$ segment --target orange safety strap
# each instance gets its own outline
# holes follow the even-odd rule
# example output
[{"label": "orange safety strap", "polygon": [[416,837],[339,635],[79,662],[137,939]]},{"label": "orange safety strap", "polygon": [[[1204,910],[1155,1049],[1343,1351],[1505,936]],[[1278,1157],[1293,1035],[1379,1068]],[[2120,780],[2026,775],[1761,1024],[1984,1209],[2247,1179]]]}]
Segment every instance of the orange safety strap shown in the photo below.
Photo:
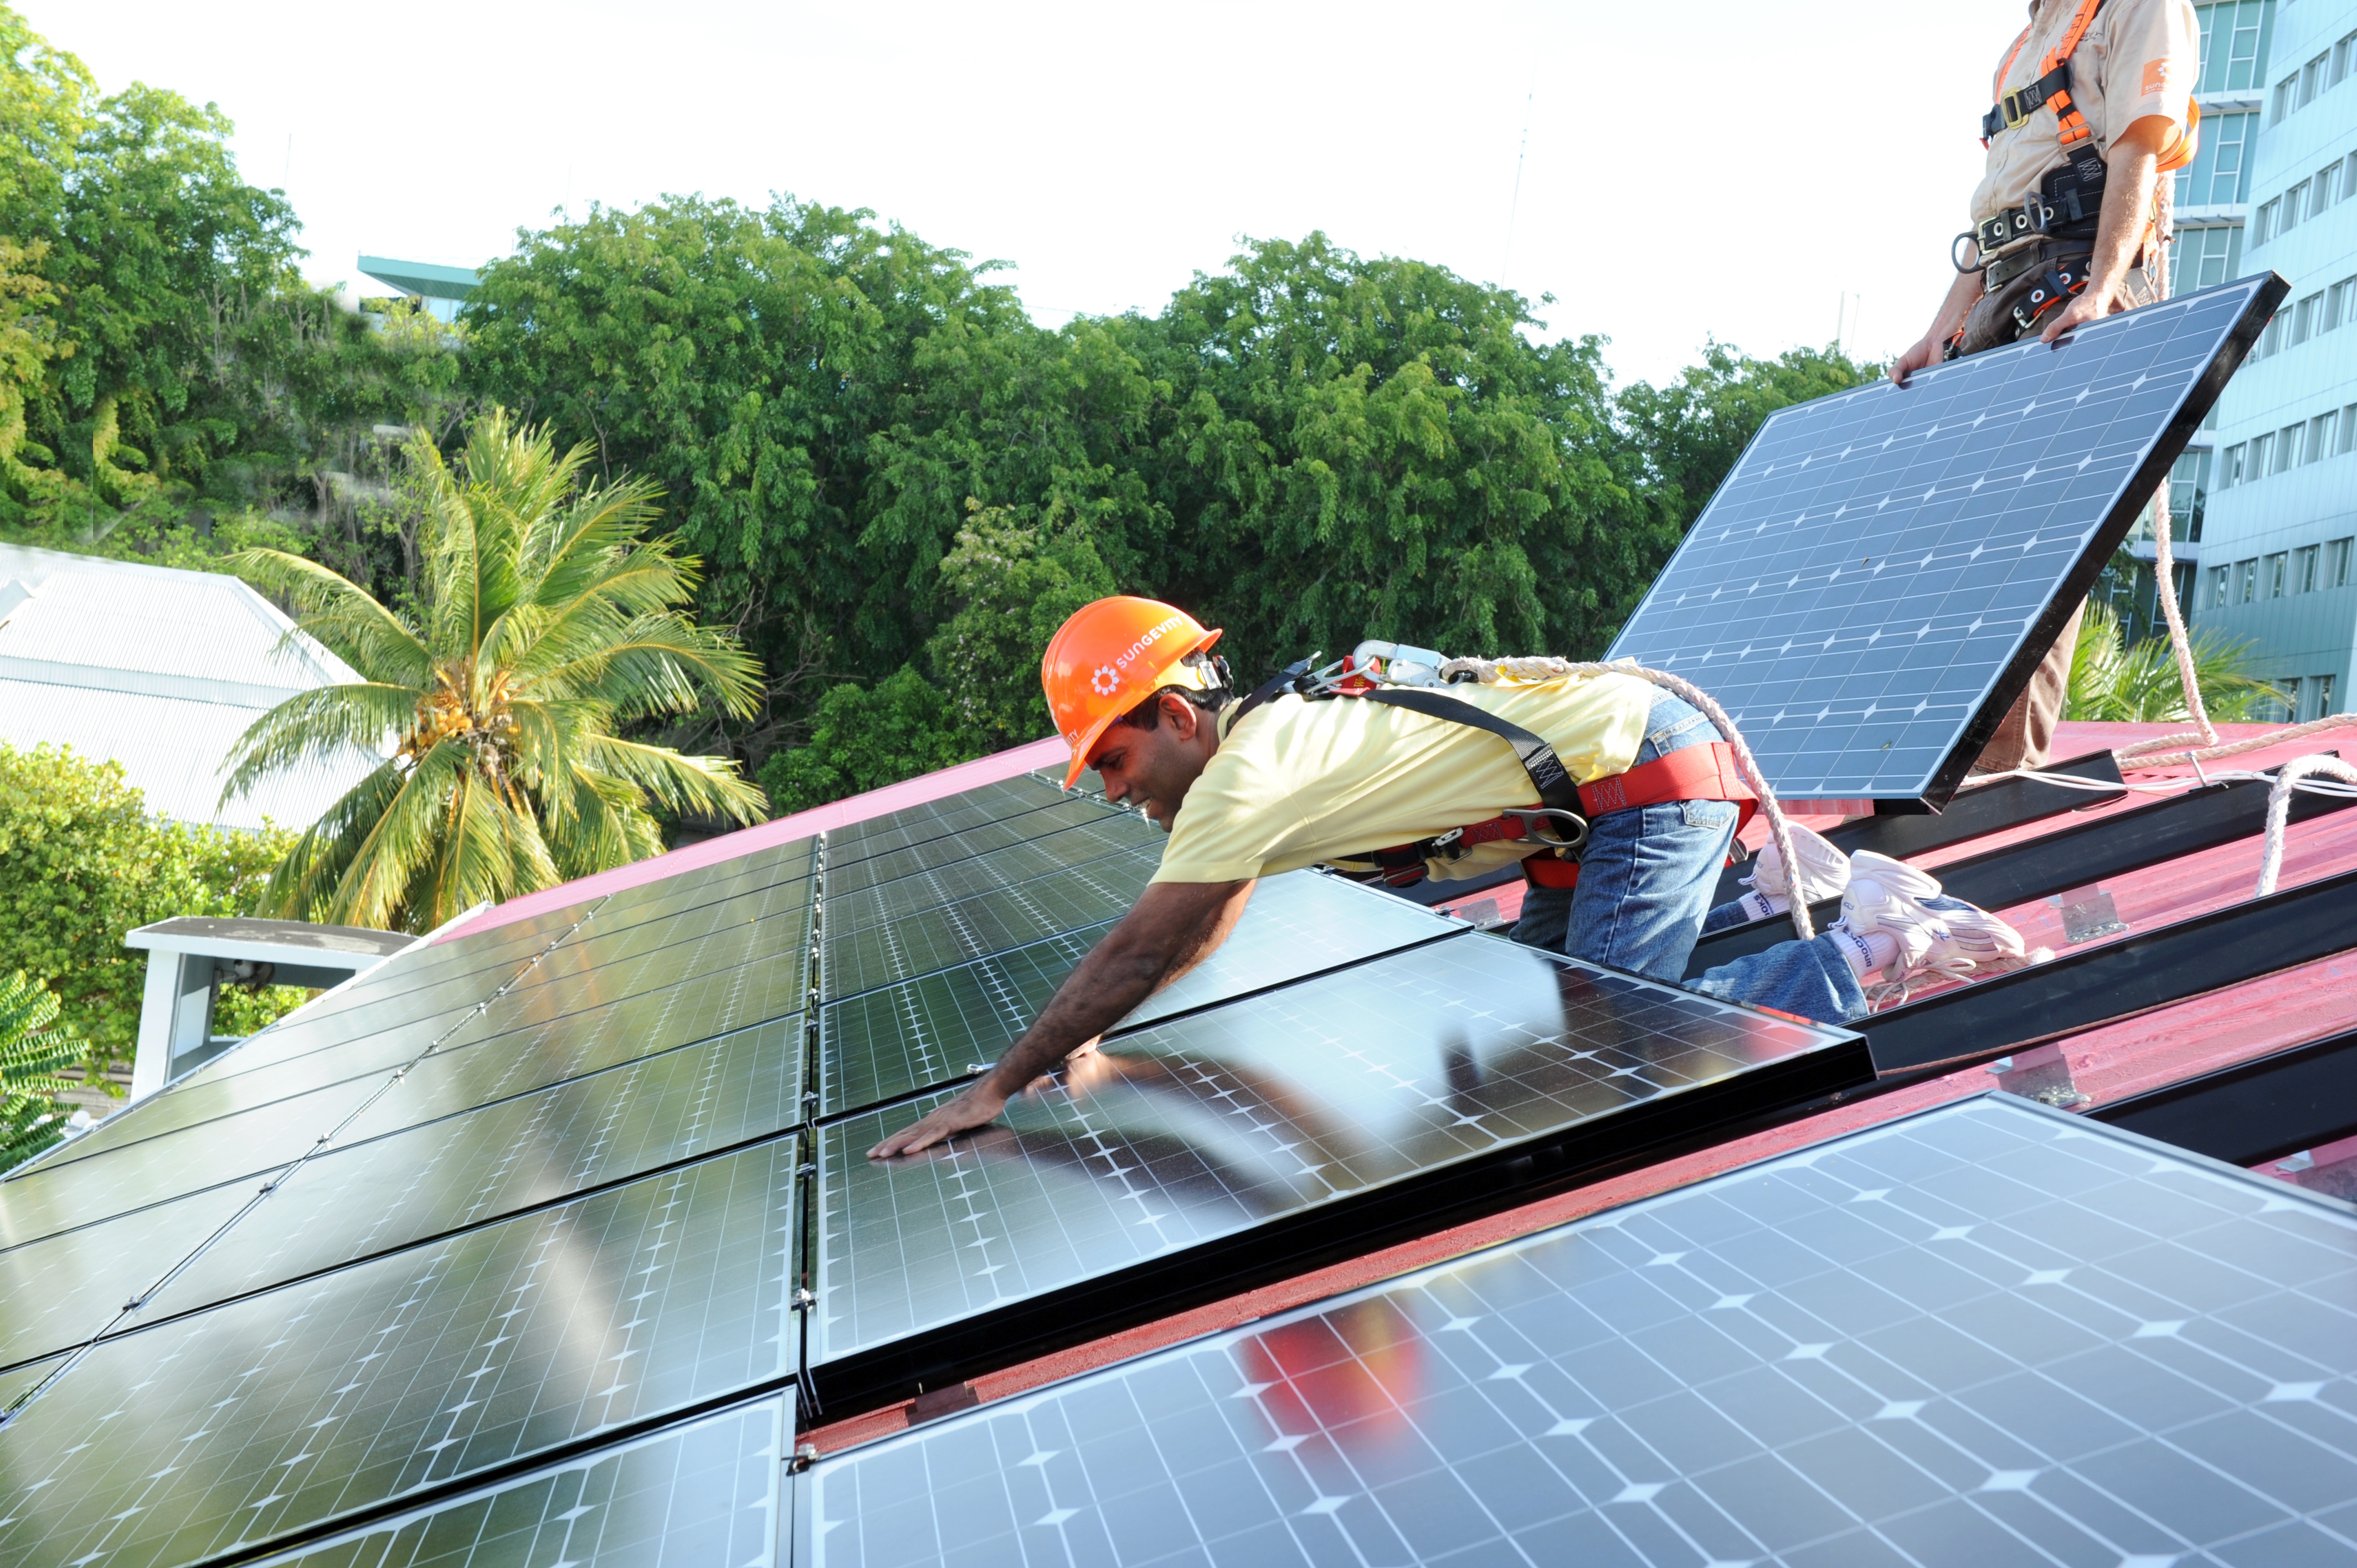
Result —
[{"label": "orange safety strap", "polygon": [[[1580,788],[1582,809],[1591,819],[1611,812],[1687,800],[1723,800],[1738,803],[1738,833],[1757,811],[1758,797],[1741,779],[1730,745],[1723,741],[1685,748]],[[1577,886],[1579,864],[1543,854],[1525,858],[1521,864],[1525,879],[1534,886],[1566,888]],[[1520,832],[1495,836],[1519,837]]]}]

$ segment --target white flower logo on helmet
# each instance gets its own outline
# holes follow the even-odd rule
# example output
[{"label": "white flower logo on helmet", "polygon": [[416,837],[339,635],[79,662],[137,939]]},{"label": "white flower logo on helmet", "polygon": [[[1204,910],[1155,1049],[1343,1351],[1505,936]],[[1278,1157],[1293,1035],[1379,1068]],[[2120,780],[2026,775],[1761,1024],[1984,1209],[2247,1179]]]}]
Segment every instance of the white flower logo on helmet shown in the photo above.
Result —
[{"label": "white flower logo on helmet", "polygon": [[1101,696],[1110,696],[1119,689],[1120,678],[1110,665],[1100,665],[1092,674],[1091,681],[1092,692]]}]

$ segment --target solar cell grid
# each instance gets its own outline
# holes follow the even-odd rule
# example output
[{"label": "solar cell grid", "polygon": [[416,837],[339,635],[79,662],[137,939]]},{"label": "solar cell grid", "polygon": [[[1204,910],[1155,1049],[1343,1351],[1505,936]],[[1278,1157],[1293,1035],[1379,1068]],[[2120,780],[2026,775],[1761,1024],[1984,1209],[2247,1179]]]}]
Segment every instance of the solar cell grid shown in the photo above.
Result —
[{"label": "solar cell grid", "polygon": [[403,1079],[401,1096],[383,1099],[350,1122],[348,1139],[362,1139],[576,1078],[696,1042],[759,1026],[780,1058],[801,1052],[802,992],[790,986],[780,963],[750,965],[565,1016],[534,1030],[450,1044],[419,1062]]},{"label": "solar cell grid", "polygon": [[27,1568],[90,1562],[156,1568],[320,1528],[340,1515],[741,1389],[773,1388],[791,1371],[790,1293],[796,1274],[795,1141],[787,1137],[103,1342],[16,1415],[0,1445],[0,1555]]},{"label": "solar cell grid", "polygon": [[1120,850],[1159,842],[1159,832],[1143,820],[1126,812],[1109,812],[1080,803],[1071,810],[1090,813],[1052,831],[1031,833],[1020,831],[1031,818],[1055,816],[1057,808],[1006,823],[986,823],[949,837],[828,868],[826,881],[830,898],[883,885],[916,873],[983,855],[1003,857],[1007,865],[1038,865],[1041,872],[1079,864]]},{"label": "solar cell grid", "polygon": [[[671,964],[733,966],[727,956],[752,949],[770,955],[808,948],[810,883],[802,881],[745,894],[666,918],[601,932],[593,924],[518,979],[514,993],[594,971],[613,972],[639,960],[660,971]],[[705,944],[694,954],[682,950],[688,941]]]},{"label": "solar cell grid", "polygon": [[2287,285],[2267,274],[2080,328],[2056,346],[2028,342],[1920,371],[1904,390],[1879,382],[1770,414],[1609,651],[1693,680],[1728,709],[1778,791],[1793,796],[1945,799],[2181,448]]},{"label": "solar cell grid", "polygon": [[190,1192],[257,1175],[296,1158],[335,1130],[387,1082],[388,1073],[336,1084],[221,1117],[108,1152],[104,1156],[35,1167],[0,1187],[0,1226],[12,1244],[19,1244]]},{"label": "solar cell grid", "polygon": [[473,1085],[449,1078],[396,1086],[335,1144],[301,1166],[124,1324],[127,1328],[284,1283],[798,1126],[802,1122],[802,1030],[797,1018],[655,1056],[531,1092],[441,1113]]},{"label": "solar cell grid", "polygon": [[1007,821],[1061,803],[1071,799],[1028,778],[999,781],[940,800],[826,832],[829,865],[835,865],[962,832],[992,821]]},{"label": "solar cell grid", "polygon": [[65,1351],[88,1341],[114,1320],[125,1303],[156,1282],[176,1259],[230,1219],[252,1198],[266,1174],[250,1182],[241,1182],[156,1204],[104,1221],[0,1251],[0,1368]]},{"label": "solar cell grid", "polygon": [[2050,1112],[1992,1097],[1944,1108],[1743,1169],[1242,1329],[1220,1334],[823,1460],[797,1481],[797,1568],[838,1568],[949,1558],[966,1564],[1487,1561],[1637,1564],[2330,1563],[2357,1549],[2357,1410],[2348,1303],[2357,1287],[2357,1219],[2336,1206]]},{"label": "solar cell grid", "polygon": [[830,875],[885,855],[918,856],[921,864],[939,864],[939,854],[951,854],[964,844],[970,853],[1039,837],[1064,828],[1104,820],[1111,814],[1102,803],[1068,796],[1004,804],[994,809],[968,810],[944,819],[845,843],[829,834],[827,865]]},{"label": "solar cell grid", "polygon": [[[829,1116],[954,1080],[992,1061],[1022,1032],[1110,924],[1100,924],[831,1004],[822,1014],[820,1064],[821,1114]],[[1416,906],[1316,872],[1297,871],[1261,881],[1229,940],[1191,972],[1153,997],[1118,1026],[1121,1030],[1462,929]]]},{"label": "solar cell grid", "polygon": [[1021,852],[989,854],[915,874],[877,886],[846,894],[828,893],[824,925],[829,937],[845,937],[927,908],[952,904],[1011,888],[1022,888],[1027,896],[1056,897],[1060,885],[1076,872],[1105,886],[1142,890],[1159,863],[1161,845],[1148,844],[1113,852],[1075,866]]},{"label": "solar cell grid", "polygon": [[563,1563],[568,1568],[757,1568],[773,1563],[788,1418],[783,1401],[772,1398],[597,1452],[378,1526],[266,1561],[276,1568],[501,1568]]},{"label": "solar cell grid", "polygon": [[[883,922],[841,932],[829,920],[823,945],[823,991],[829,999],[840,999],[1124,914],[1141,894],[1159,859],[1156,854],[1109,856],[1011,882],[1000,889],[938,907],[920,908]],[[1024,865],[999,867],[1009,872],[1029,869]]]},{"label": "solar cell grid", "polygon": [[717,864],[673,873],[657,880],[615,890],[602,900],[597,911],[610,928],[648,918],[650,912],[676,912],[692,905],[810,876],[815,863],[815,840],[802,840],[756,851]]},{"label": "solar cell grid", "polygon": [[612,1005],[637,995],[694,983],[720,986],[745,981],[773,995],[800,996],[808,958],[808,928],[800,915],[730,926],[705,937],[516,989],[490,1004],[442,1048],[554,1023],[567,1016]]},{"label": "solar cell grid", "polygon": [[8,1213],[16,1181],[31,1179],[36,1172],[66,1166],[135,1146],[162,1136],[357,1080],[376,1081],[422,1052],[438,1036],[465,1022],[473,1013],[468,1009],[425,1019],[339,1047],[327,1047],[280,1064],[274,1071],[182,1083],[118,1112],[55,1150],[39,1165],[21,1167],[0,1183],[0,1217]]},{"label": "solar cell grid", "polygon": [[1683,992],[1543,955],[1496,938],[1468,935],[1124,1036],[1071,1067],[1060,1084],[1016,1101],[998,1127],[896,1162],[869,1162],[865,1150],[935,1103],[931,1097],[818,1128],[817,1305],[810,1327],[810,1361],[824,1404],[830,1364],[920,1341],[935,1355],[947,1325],[1028,1301],[1049,1315],[1069,1288],[1285,1219],[1329,1226],[1338,1201],[1403,1193],[1456,1165],[1577,1133],[1582,1158],[1613,1146],[1615,1127],[1682,1115],[1696,1127],[1738,1080],[1753,1113],[1794,1092],[1775,1069],[1848,1083],[1869,1071],[1857,1036],[1743,1012]]}]

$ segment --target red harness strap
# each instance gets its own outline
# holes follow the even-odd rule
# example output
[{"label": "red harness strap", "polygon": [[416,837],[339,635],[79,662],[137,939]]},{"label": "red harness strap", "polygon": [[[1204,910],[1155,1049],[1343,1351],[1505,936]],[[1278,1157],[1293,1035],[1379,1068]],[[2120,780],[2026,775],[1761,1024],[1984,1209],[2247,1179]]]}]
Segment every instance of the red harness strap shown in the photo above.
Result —
[{"label": "red harness strap", "polygon": [[[1741,779],[1729,744],[1720,741],[1682,749],[1619,774],[1579,787],[1583,811],[1590,819],[1615,811],[1687,800],[1717,800],[1738,803],[1738,833],[1757,811],[1757,796]],[[1565,888],[1577,886],[1580,865],[1544,853],[1525,858],[1521,864],[1526,881],[1537,886]],[[1483,834],[1487,838],[1521,837],[1522,824],[1518,819],[1501,818],[1513,831]],[[1496,824],[1484,822],[1476,826],[1483,831]],[[1470,842],[1476,830],[1468,829],[1466,837]]]}]

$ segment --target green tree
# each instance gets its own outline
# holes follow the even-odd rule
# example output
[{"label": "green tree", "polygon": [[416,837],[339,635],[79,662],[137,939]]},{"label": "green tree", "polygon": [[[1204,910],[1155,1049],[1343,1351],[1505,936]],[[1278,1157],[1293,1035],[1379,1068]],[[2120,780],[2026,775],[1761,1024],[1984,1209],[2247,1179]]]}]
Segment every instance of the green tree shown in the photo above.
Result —
[{"label": "green tree", "polygon": [[1772,360],[1757,360],[1714,339],[1706,344],[1703,360],[1661,388],[1641,381],[1623,390],[1617,398],[1618,412],[1636,448],[1643,455],[1651,480],[1681,535],[1693,523],[1767,416],[1783,407],[1856,387],[1880,373],[1879,367],[1852,360],[1837,348],[1791,349]]},{"label": "green tree", "polygon": [[[2180,672],[2166,634],[2128,643],[2115,610],[2104,601],[2090,599],[2079,626],[2064,716],[2072,720],[2158,724],[2190,719]],[[2248,673],[2249,643],[2226,639],[2209,628],[2191,630],[2187,642],[2195,665],[2197,685],[2206,712],[2213,722],[2241,722],[2267,717],[2280,696],[2275,689]]]},{"label": "green tree", "polygon": [[82,1051],[69,1031],[56,1026],[60,1006],[55,995],[19,972],[0,980],[0,1172],[5,1170],[59,1141],[63,1137],[62,1112],[58,1097],[71,1086],[58,1075]]},{"label": "green tree", "polygon": [[1157,318],[1125,317],[1117,331],[1160,393],[1140,466],[1168,529],[1130,542],[1142,581],[1228,632],[1237,670],[1248,673],[1320,649],[1335,654],[1372,635],[1469,652],[1592,653],[1607,641],[1674,541],[1642,493],[1640,467],[1615,435],[1597,338],[1534,343],[1526,301],[1413,260],[1361,257],[1314,233],[1300,242],[1257,242],[1220,275],[1199,275]]},{"label": "green tree", "polygon": [[433,491],[420,597],[414,608],[389,607],[325,565],[279,551],[247,551],[233,563],[254,582],[296,605],[298,623],[364,677],[290,698],[253,725],[231,756],[226,800],[275,773],[393,742],[393,755],[335,804],[272,870],[267,903],[274,914],[396,929],[427,930],[482,899],[502,899],[648,856],[662,847],[652,807],[748,822],[759,819],[761,798],[729,762],[625,738],[622,726],[694,710],[705,694],[742,714],[759,688],[759,667],[726,635],[697,626],[673,608],[694,594],[698,563],[641,535],[656,511],[648,482],[586,483],[587,447],[556,456],[550,435],[494,412],[475,423],[457,471],[422,435],[409,448]]},{"label": "green tree", "polygon": [[[59,996],[72,1031],[84,1042],[84,1073],[93,1080],[113,1063],[129,1061],[135,1047],[146,956],[122,943],[127,931],[170,917],[252,915],[258,908],[271,865],[287,851],[293,835],[275,830],[259,833],[228,832],[152,819],[118,763],[85,758],[64,747],[17,750],[0,742],[0,973],[23,970]],[[256,995],[225,993],[215,1026],[222,1033],[251,1033],[301,1002],[303,992],[276,986]]]},{"label": "green tree", "polygon": [[955,611],[938,628],[926,650],[933,680],[947,699],[950,722],[971,756],[1004,749],[1055,733],[1038,674],[1047,643],[1066,618],[1084,605],[1119,591],[1086,523],[1056,505],[1045,521],[1026,525],[1007,508],[985,508],[969,499],[970,521],[939,566]]},{"label": "green tree", "polygon": [[798,811],[970,759],[980,750],[960,733],[955,710],[940,687],[913,666],[906,666],[872,688],[844,682],[832,687],[820,699],[807,743],[772,755],[760,772],[759,781],[777,814]]}]

